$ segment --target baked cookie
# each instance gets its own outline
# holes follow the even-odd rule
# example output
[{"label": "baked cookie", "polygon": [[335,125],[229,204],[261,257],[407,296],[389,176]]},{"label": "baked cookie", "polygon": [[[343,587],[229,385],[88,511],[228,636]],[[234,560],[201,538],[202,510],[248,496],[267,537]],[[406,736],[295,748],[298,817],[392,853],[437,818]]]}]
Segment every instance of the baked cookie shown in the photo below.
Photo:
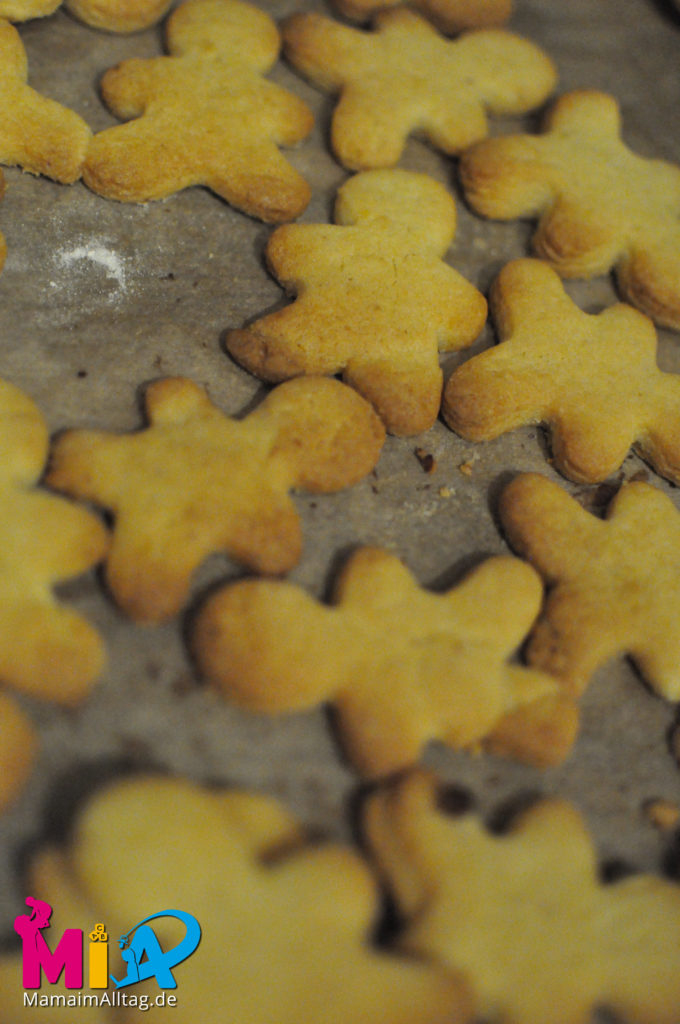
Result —
[{"label": "baked cookie", "polygon": [[557,799],[542,799],[516,818],[506,834],[491,834],[474,815],[448,816],[438,805],[438,786],[432,775],[414,773],[372,795],[365,808],[364,820],[369,843],[407,925],[398,947],[464,975],[477,997],[476,1019],[515,1024],[588,1024],[596,1008],[607,1007],[619,1020],[637,1024],[675,1024],[680,1003],[680,885],[653,875],[633,875],[605,885],[599,877],[595,852],[581,816],[573,805]]},{"label": "baked cookie", "polygon": [[535,44],[504,30],[480,30],[453,40],[443,38],[429,22],[406,8],[400,7],[379,12],[374,19],[374,31],[367,32],[344,25],[313,12],[295,14],[283,24],[284,52],[295,67],[320,88],[341,94],[332,118],[331,137],[333,152],[345,167],[356,170],[393,166],[398,162],[409,134],[417,132],[446,154],[456,154],[488,134],[486,111],[498,115],[524,113],[540,105],[554,89],[557,74],[551,61]]},{"label": "baked cookie", "polygon": [[513,135],[482,142],[466,151],[460,163],[460,175],[467,200],[477,213],[502,220],[538,216],[539,222],[532,243],[537,254],[548,261],[562,277],[590,277],[614,270],[623,297],[663,326],[680,329],[680,167],[662,160],[642,158],[627,148],[620,136],[620,113],[615,98],[597,91],[579,90],[564,94],[549,111],[543,136]]},{"label": "baked cookie", "polygon": [[[416,0],[411,5],[432,22],[444,34],[456,34],[463,31],[502,25],[509,19],[512,8],[512,0]],[[358,21],[366,21],[378,10],[400,4],[403,0],[334,0],[335,6],[344,17]]]},{"label": "baked cookie", "polygon": [[0,18],[13,22],[21,22],[35,18],[49,16],[60,6],[62,0],[0,0]]},{"label": "baked cookie", "polygon": [[246,580],[214,592],[195,618],[192,644],[200,670],[232,700],[247,709],[272,713],[301,711],[332,700],[342,740],[352,762],[364,776],[378,777],[405,768],[419,759],[423,745],[434,739],[456,748],[487,747],[541,765],[562,760],[572,744],[576,722],[575,708],[550,677],[508,662],[514,650],[521,644],[540,608],[542,591],[537,575],[520,560],[505,557],[488,559],[454,589],[443,595],[423,591],[396,557],[377,548],[362,548],[351,557],[336,587],[335,607],[328,608],[291,583]]},{"label": "baked cookie", "polygon": [[[101,522],[85,510],[35,487],[43,471],[48,445],[48,433],[43,418],[31,400],[11,384],[0,380],[0,621],[0,684],[32,696],[70,705],[85,696],[104,665],[103,646],[99,635],[82,617],[55,600],[51,589],[57,584],[85,571],[104,558],[109,538]],[[0,692],[0,808],[10,802],[29,773],[38,742],[28,719],[10,697]]]},{"label": "baked cookie", "polygon": [[27,84],[27,61],[25,49],[17,30],[7,21],[0,17],[0,106],[3,112],[0,122],[0,164],[16,166],[35,174],[40,174],[63,183],[72,183],[80,177],[85,154],[91,135],[89,127],[75,112],[38,93]]},{"label": "baked cookie", "polygon": [[292,146],[306,138],[313,124],[313,114],[300,98],[263,77],[277,59],[280,43],[278,28],[268,15],[242,0],[185,0],[169,17],[165,31],[169,56],[125,61],[105,74],[101,82],[102,96],[112,112],[129,123],[98,132],[90,144],[83,173],[85,184],[104,197],[126,202],[143,202],[166,197],[191,185],[205,185],[241,211],[269,222],[291,220],[303,211],[311,197],[308,184],[280,153],[279,146]]},{"label": "baked cookie", "polygon": [[287,290],[297,295],[295,303],[227,335],[226,348],[241,365],[266,380],[280,380],[302,374],[343,374],[343,379],[372,403],[392,434],[416,434],[432,426],[439,412],[443,379],[437,353],[468,346],[481,331],[487,314],[484,296],[442,260],[456,232],[456,203],[444,187],[427,175],[394,169],[365,172],[348,180],[338,191],[335,209],[335,225],[286,225],[275,230],[266,249],[269,268]]},{"label": "baked cookie", "polygon": [[[309,843],[283,806],[259,794],[203,789],[184,781],[150,777],[135,777],[115,783],[93,797],[81,812],[65,849],[48,849],[32,861],[31,890],[53,905],[57,928],[62,926],[64,908],[85,911],[67,922],[105,922],[110,937],[110,972],[120,979],[127,969],[114,946],[113,936],[128,936],[144,907],[151,913],[175,906],[196,919],[204,936],[196,952],[172,968],[179,995],[173,1008],[152,1005],[159,988],[155,978],[137,984],[129,992],[149,993],[151,1004],[143,1016],[152,1024],[171,1018],[179,1024],[343,1024],[462,1024],[470,1019],[470,1000],[465,987],[448,972],[408,956],[392,955],[373,944],[371,935],[378,909],[378,888],[365,862],[347,847],[328,843]],[[163,950],[173,949],[185,930],[170,916],[150,922]],[[3,987],[0,997],[3,1024],[14,1024],[13,1009],[21,1004],[12,985],[10,1001]],[[115,1019],[127,1024],[139,1021],[139,1007],[115,1009]],[[130,865],[131,849],[136,857],[133,872]]]},{"label": "baked cookie", "polygon": [[641,482],[624,483],[611,503],[604,521],[590,514],[560,486],[537,474],[522,474],[505,487],[500,500],[501,522],[511,545],[541,573],[548,587],[547,602],[530,640],[526,654],[531,664],[559,677],[574,695],[582,693],[596,669],[615,655],[629,654],[651,687],[669,701],[680,701],[680,638],[677,627],[680,610],[680,515],[670,498],[656,488]]},{"label": "baked cookie", "polygon": [[594,316],[581,311],[565,292],[558,274],[542,261],[527,259],[510,262],[501,272],[491,290],[490,308],[497,325],[499,345],[472,358],[453,373],[444,390],[443,415],[450,427],[467,440],[487,441],[521,425],[543,422],[550,431],[555,466],[569,479],[597,483],[617,471],[631,447],[663,476],[680,483],[680,376],[659,370],[656,360],[656,335],[652,321],[629,306],[620,303]]},{"label": "baked cookie", "polygon": [[79,20],[97,29],[123,34],[139,31],[154,25],[164,16],[171,4],[171,0],[65,0],[65,7]]},{"label": "baked cookie", "polygon": [[54,445],[47,481],[56,488],[109,509],[116,518],[111,549],[106,565],[106,580],[116,600],[128,615],[139,621],[156,622],[178,613],[187,596],[195,570],[210,553],[222,551],[259,573],[284,573],[298,561],[301,549],[300,521],[288,491],[296,487],[325,494],[356,483],[376,465],[384,439],[383,426],[366,401],[338,381],[324,378],[298,379],[276,389],[241,422],[224,415],[197,384],[183,378],[168,378],[151,383],[145,394],[149,426],[139,432],[121,435],[76,429],[59,437]]}]

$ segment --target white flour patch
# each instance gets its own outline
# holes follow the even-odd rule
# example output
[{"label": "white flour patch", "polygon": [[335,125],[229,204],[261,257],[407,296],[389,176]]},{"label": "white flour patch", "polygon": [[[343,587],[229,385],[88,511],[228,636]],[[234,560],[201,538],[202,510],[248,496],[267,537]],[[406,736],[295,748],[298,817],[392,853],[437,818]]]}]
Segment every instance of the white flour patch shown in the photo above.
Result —
[{"label": "white flour patch", "polygon": [[126,291],[126,274],[123,260],[112,250],[100,243],[95,242],[57,251],[55,255],[56,262],[64,269],[72,270],[77,267],[80,272],[88,272],[94,266],[102,269],[108,278],[114,280],[121,291]]}]

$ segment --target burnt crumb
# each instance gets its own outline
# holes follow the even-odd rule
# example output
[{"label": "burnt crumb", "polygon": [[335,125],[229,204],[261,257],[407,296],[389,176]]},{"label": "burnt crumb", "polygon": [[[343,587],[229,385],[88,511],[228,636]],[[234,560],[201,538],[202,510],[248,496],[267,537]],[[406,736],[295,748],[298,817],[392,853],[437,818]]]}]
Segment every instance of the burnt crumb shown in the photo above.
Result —
[{"label": "burnt crumb", "polygon": [[374,484],[371,485],[371,490],[373,494],[377,494],[376,495],[380,493],[379,488]]},{"label": "burnt crumb", "polygon": [[434,456],[421,447],[414,448],[414,453],[420,464],[424,472],[430,474],[436,469],[437,464]]},{"label": "burnt crumb", "polygon": [[162,369],[163,363],[163,357],[159,354],[154,358],[153,365],[154,369],[158,370]]},{"label": "burnt crumb", "polygon": [[172,272],[170,272],[165,275],[162,275],[160,279],[163,280],[174,281],[175,279],[175,274]]},{"label": "burnt crumb", "polygon": [[308,505],[309,509],[315,509],[318,507],[318,503],[315,501],[310,501]]},{"label": "burnt crumb", "polygon": [[87,377],[88,375],[88,371],[84,369],[81,369],[77,371],[76,375],[79,379],[83,379]]}]

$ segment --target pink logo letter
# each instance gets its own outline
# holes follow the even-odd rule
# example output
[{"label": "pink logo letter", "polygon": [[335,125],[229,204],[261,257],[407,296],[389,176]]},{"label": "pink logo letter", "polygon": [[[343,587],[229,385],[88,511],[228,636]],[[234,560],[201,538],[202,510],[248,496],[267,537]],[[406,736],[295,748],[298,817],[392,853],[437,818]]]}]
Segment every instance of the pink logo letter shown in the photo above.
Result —
[{"label": "pink logo letter", "polygon": [[23,948],[23,986],[28,989],[39,989],[41,984],[41,967],[50,983],[55,984],[63,969],[66,988],[78,989],[83,987],[83,933],[81,929],[66,929],[54,952],[50,950],[41,932],[50,926],[49,919],[52,913],[52,907],[46,902],[29,897],[25,901],[28,906],[32,908],[30,915],[21,915],[16,918],[14,924],[15,931],[21,936]]}]

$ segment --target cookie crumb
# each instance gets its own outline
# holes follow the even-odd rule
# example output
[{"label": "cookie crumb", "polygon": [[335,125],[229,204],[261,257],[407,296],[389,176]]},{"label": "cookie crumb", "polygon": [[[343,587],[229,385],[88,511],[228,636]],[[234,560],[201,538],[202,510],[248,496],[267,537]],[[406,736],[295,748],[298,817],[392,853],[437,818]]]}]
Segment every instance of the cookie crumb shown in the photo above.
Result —
[{"label": "cookie crumb", "polygon": [[676,828],[680,822],[680,806],[673,802],[665,799],[652,799],[645,802],[643,806],[643,810],[651,824],[661,831],[670,831]]},{"label": "cookie crumb", "polygon": [[438,492],[439,496],[446,499],[451,497],[453,493],[452,489],[446,486],[440,487]]},{"label": "cookie crumb", "polygon": [[421,447],[414,448],[414,453],[424,471],[429,474],[435,471],[437,466],[437,462],[434,456]]},{"label": "cookie crumb", "polygon": [[466,476],[471,477],[473,472],[473,466],[472,461],[468,460],[460,464],[458,468],[461,473]]}]

